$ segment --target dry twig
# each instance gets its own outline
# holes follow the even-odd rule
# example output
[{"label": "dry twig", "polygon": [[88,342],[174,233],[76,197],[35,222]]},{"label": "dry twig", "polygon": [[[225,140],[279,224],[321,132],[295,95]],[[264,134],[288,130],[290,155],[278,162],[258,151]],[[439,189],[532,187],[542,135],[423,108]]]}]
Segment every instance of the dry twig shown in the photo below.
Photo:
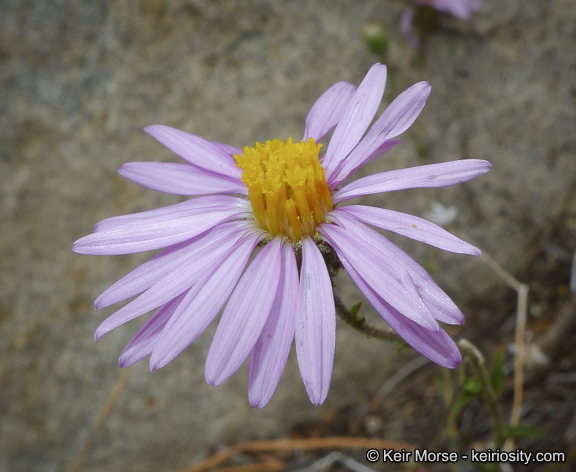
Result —
[{"label": "dry twig", "polygon": [[[179,472],[203,472],[208,470],[227,460],[238,453],[249,452],[292,451],[299,450],[340,449],[394,449],[398,450],[405,449],[411,451],[417,447],[412,444],[369,438],[347,437],[328,437],[324,438],[288,439],[256,441],[239,443],[231,446],[209,457],[201,463]],[[218,469],[218,472],[222,472],[228,469]],[[241,470],[237,466],[232,470]],[[257,469],[246,469],[252,472]]]},{"label": "dry twig", "polygon": [[[523,397],[524,369],[524,339],[527,319],[528,297],[529,287],[516,279],[493,259],[487,253],[483,252],[480,259],[485,263],[512,288],[518,292],[515,344],[514,390],[514,395],[510,422],[510,426],[514,427],[518,425],[521,414],[522,401]],[[507,440],[504,446],[504,450],[511,450],[515,447],[513,438]]]}]

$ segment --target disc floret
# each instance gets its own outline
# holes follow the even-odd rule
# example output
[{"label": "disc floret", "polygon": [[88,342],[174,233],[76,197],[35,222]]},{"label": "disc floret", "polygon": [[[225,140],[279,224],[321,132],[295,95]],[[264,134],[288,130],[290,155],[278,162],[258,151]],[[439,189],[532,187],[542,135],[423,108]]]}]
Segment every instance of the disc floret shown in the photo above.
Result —
[{"label": "disc floret", "polygon": [[243,169],[242,180],[246,184],[255,217],[260,226],[273,236],[282,235],[299,242],[304,235],[314,236],[317,226],[324,221],[327,213],[333,209],[331,196],[319,158],[319,152],[322,145],[316,143],[313,138],[295,143],[291,137],[286,142],[276,139],[267,141],[263,144],[258,141],[254,147],[244,146],[243,154],[234,156],[238,166]]}]

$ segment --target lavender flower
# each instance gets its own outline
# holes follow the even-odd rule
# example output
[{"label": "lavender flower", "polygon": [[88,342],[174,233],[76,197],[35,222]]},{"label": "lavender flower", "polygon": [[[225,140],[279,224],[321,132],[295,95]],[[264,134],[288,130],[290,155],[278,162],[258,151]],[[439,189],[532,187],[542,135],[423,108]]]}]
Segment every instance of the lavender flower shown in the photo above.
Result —
[{"label": "lavender flower", "polygon": [[458,18],[466,21],[470,19],[473,12],[478,11],[482,8],[482,4],[481,0],[413,0],[420,5],[429,5],[439,11],[448,13]]},{"label": "lavender flower", "polygon": [[[106,219],[95,225],[95,232],[75,242],[73,251],[94,255],[124,254],[166,248],[99,295],[94,305],[99,309],[139,296],[107,318],[96,330],[96,340],[112,329],[157,308],[122,352],[118,363],[124,368],[150,355],[151,371],[167,365],[198,337],[224,307],[223,313],[206,360],[206,382],[216,386],[231,376],[249,355],[249,404],[263,408],[273,395],[285,366],[294,338],[301,375],[312,404],[322,404],[329,390],[335,346],[335,307],[331,281],[323,252],[334,251],[360,290],[391,327],[418,351],[440,365],[453,368],[462,360],[457,346],[438,323],[463,324],[463,314],[422,267],[368,224],[395,232],[456,253],[479,255],[479,250],[424,219],[393,211],[363,205],[337,206],[355,197],[410,188],[442,187],[464,182],[487,172],[491,164],[482,160],[462,160],[379,173],[341,185],[358,168],[400,144],[395,138],[409,128],[423,108],[431,87],[425,82],[417,83],[398,96],[368,131],[382,98],[386,79],[386,66],[375,64],[358,88],[344,81],[333,85],[320,97],[308,114],[302,142],[273,140],[240,149],[156,124],[145,129],[149,134],[183,158],[185,163],[128,163],[119,170],[122,176],[156,191],[196,197],[165,208]],[[321,140],[331,129],[335,130],[325,153],[320,157]],[[258,245],[262,247],[249,265],[249,258]]]},{"label": "lavender flower", "polygon": [[[430,6],[439,11],[450,14],[455,17],[465,21],[470,19],[473,12],[482,10],[482,0],[413,0],[419,5],[426,6]],[[420,43],[420,39],[414,34],[413,30],[414,18],[415,14],[414,9],[406,8],[403,13],[400,22],[400,30],[412,47],[417,48]]]}]

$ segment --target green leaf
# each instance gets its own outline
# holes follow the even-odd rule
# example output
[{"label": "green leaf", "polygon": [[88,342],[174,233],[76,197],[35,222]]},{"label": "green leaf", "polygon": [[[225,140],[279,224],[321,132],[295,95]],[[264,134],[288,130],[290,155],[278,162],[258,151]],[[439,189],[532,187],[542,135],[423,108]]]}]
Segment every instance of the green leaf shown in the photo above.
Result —
[{"label": "green leaf", "polygon": [[457,396],[454,401],[451,412],[454,417],[472,400],[476,398],[481,394],[482,390],[482,386],[480,382],[472,379],[465,379],[462,388]]},{"label": "green leaf", "polygon": [[357,318],[358,313],[362,305],[362,302],[360,302],[349,308],[349,310],[350,314],[355,318]]}]

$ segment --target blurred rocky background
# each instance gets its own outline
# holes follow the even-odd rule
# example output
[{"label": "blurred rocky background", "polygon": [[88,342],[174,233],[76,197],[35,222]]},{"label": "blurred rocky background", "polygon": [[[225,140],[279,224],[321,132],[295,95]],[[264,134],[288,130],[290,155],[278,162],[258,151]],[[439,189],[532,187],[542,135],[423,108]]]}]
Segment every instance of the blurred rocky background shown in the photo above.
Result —
[{"label": "blurred rocky background", "polygon": [[[262,412],[248,407],[246,367],[218,388],[204,383],[204,364],[214,326],[173,363],[151,375],[145,361],[133,368],[98,433],[90,433],[122,374],[116,358],[142,321],[134,321],[93,343],[93,330],[113,309],[96,313],[92,304],[97,295],[148,256],[90,257],[71,253],[71,244],[105,217],[155,208],[180,200],[130,184],[116,172],[124,162],[179,160],[141,130],[157,122],[240,147],[261,140],[302,136],[307,110],[327,87],[342,79],[358,85],[373,62],[384,61],[390,69],[385,104],[414,82],[430,81],[433,92],[419,120],[403,137],[404,144],[361,170],[359,176],[386,169],[465,158],[489,159],[493,166],[491,173],[463,185],[437,190],[415,191],[365,198],[368,203],[426,216],[436,202],[458,211],[451,228],[480,247],[525,282],[537,257],[544,257],[535,290],[552,280],[543,269],[553,268],[555,308],[567,299],[570,258],[574,249],[576,166],[576,6],[573,0],[484,0],[484,9],[466,23],[442,15],[417,52],[398,31],[401,13],[412,2],[397,0],[173,0],[95,1],[79,0],[0,0],[0,344],[0,471],[142,471],[177,470],[193,465],[223,447],[241,441],[306,435],[307,425],[334,424],[334,419],[372,400],[386,380],[417,355],[368,339],[339,322],[334,373],[330,394],[322,407],[310,406],[292,354],[275,397]],[[430,271],[470,318],[465,330],[489,358],[495,345],[507,350],[513,341],[515,293],[477,258],[449,254],[393,237]],[[396,441],[415,440],[380,410],[367,430],[336,430],[345,435],[361,432]],[[545,302],[531,306],[529,324],[537,335],[553,324],[556,312]],[[377,28],[387,35],[387,49],[377,56],[369,50],[362,35]],[[344,299],[351,305],[362,299],[345,275],[337,280]],[[565,373],[574,373],[572,350],[560,350]],[[573,406],[560,411],[576,437]],[[376,316],[365,303],[361,312],[378,326]],[[403,410],[407,422],[414,421],[414,409]],[[422,423],[421,428],[434,430],[438,425]]]}]

